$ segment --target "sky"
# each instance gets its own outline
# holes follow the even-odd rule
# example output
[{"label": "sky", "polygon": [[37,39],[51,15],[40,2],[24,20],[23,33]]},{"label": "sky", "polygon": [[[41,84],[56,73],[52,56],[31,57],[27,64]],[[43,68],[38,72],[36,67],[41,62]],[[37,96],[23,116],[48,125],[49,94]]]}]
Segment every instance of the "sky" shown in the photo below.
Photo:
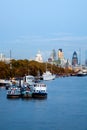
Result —
[{"label": "sky", "polygon": [[4,53],[8,58],[11,49],[12,56],[13,58],[18,59],[34,59],[38,51],[40,51],[42,55],[44,60],[48,60],[46,59],[49,58],[52,51],[54,49],[55,49],[57,53],[59,48],[62,48],[64,55],[65,58],[71,60],[73,52],[76,51],[78,54],[81,53],[81,59],[83,63],[84,61],[86,56],[87,48],[87,28],[86,30],[87,24],[87,0],[0,0],[0,53]]}]

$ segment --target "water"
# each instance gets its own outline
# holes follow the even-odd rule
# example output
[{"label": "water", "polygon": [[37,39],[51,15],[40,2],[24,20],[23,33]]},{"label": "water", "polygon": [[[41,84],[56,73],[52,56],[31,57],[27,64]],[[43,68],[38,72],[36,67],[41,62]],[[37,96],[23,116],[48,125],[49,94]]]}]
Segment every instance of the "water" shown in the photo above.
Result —
[{"label": "water", "polygon": [[42,100],[34,99],[27,100],[17,99],[7,99],[6,96],[6,92],[5,88],[0,88],[0,130],[45,130],[87,130],[87,77],[66,77],[64,78],[59,78],[52,81],[48,81],[44,82],[47,84],[48,95],[47,99]]}]

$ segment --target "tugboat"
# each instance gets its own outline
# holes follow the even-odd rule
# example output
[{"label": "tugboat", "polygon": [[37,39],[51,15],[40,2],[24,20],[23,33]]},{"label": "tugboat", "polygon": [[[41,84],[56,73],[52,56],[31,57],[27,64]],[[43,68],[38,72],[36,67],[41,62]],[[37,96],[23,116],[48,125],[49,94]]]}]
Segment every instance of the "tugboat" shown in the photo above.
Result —
[{"label": "tugboat", "polygon": [[27,84],[25,84],[21,89],[21,97],[24,98],[32,98],[32,92],[30,86]]},{"label": "tugboat", "polygon": [[7,93],[7,98],[20,98],[21,96],[21,92],[19,87],[14,83],[8,88]]},{"label": "tugboat", "polygon": [[35,98],[47,98],[47,94],[46,89],[47,91],[47,86],[45,84],[41,83],[35,83],[33,87],[32,97]]}]

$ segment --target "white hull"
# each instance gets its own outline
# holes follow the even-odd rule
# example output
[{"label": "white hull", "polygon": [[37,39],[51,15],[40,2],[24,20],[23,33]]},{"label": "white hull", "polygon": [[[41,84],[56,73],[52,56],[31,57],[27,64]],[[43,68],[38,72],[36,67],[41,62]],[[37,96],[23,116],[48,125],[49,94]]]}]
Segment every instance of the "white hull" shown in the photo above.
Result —
[{"label": "white hull", "polygon": [[55,75],[50,72],[51,71],[46,71],[42,76],[44,81],[45,80],[51,80],[55,79]]},{"label": "white hull", "polygon": [[33,88],[32,97],[35,98],[46,98],[47,96],[47,91],[46,93],[47,87],[45,84],[39,83],[41,84],[37,83],[35,84],[34,84]]},{"label": "white hull", "polygon": [[35,80],[34,76],[30,75],[26,75],[25,77],[24,75],[22,86],[26,83],[28,85],[33,85]]}]

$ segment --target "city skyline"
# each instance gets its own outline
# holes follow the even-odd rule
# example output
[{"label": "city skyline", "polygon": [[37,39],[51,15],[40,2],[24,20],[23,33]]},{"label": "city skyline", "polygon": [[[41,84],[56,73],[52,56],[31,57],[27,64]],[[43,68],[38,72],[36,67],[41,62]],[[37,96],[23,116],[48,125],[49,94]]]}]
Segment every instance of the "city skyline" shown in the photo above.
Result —
[{"label": "city skyline", "polygon": [[71,60],[72,58],[73,53],[75,50],[78,54],[80,49],[81,51],[81,59],[84,64],[85,58],[85,53],[87,50],[87,33],[86,26],[87,20],[86,16],[87,8],[86,9],[87,1],[85,0],[81,1],[77,0],[78,1],[72,0],[66,0],[68,1],[62,0],[53,0],[55,1],[46,0],[42,1],[38,0],[37,1],[33,0],[24,0],[26,1],[20,0],[16,1],[18,0],[13,1],[9,0],[2,0],[4,1],[0,1],[0,53],[4,53],[8,58],[10,50],[12,51],[12,57],[16,59],[28,59],[32,58],[33,59],[38,51],[40,50],[45,60],[49,57],[54,48],[57,52],[60,47],[63,50],[65,58]]},{"label": "city skyline", "polygon": [[[39,55],[41,56],[37,58],[43,57],[42,58],[43,62],[44,62],[48,61],[49,63],[49,59],[57,61],[59,58],[60,60],[59,51],[60,50],[61,50],[63,55],[63,57],[60,57],[66,61],[68,60],[70,63],[70,64],[74,65],[72,63],[73,58],[73,54],[76,53],[77,55],[78,62],[77,65],[87,65],[87,50],[85,53],[84,63],[82,62],[83,60],[81,58],[81,50],[79,50],[79,52],[74,51],[72,55],[71,59],[70,61],[68,57],[68,59],[65,58],[64,53],[60,47],[57,52],[56,51],[55,49],[51,50],[51,53],[47,56],[46,57],[47,59],[44,58],[40,51],[36,52],[38,53],[32,58],[34,59],[30,58],[31,59],[27,58],[22,59],[22,60],[26,59],[29,60],[33,60],[38,61],[41,59],[37,60],[36,59],[37,55]],[[21,59],[16,59],[13,57],[12,56],[12,52],[10,49],[9,56],[8,58],[4,53],[0,53],[0,60],[2,61],[6,60],[9,61],[11,59],[19,60]],[[54,57],[53,55],[54,55],[56,56]],[[52,54],[54,53],[56,54]]]}]

